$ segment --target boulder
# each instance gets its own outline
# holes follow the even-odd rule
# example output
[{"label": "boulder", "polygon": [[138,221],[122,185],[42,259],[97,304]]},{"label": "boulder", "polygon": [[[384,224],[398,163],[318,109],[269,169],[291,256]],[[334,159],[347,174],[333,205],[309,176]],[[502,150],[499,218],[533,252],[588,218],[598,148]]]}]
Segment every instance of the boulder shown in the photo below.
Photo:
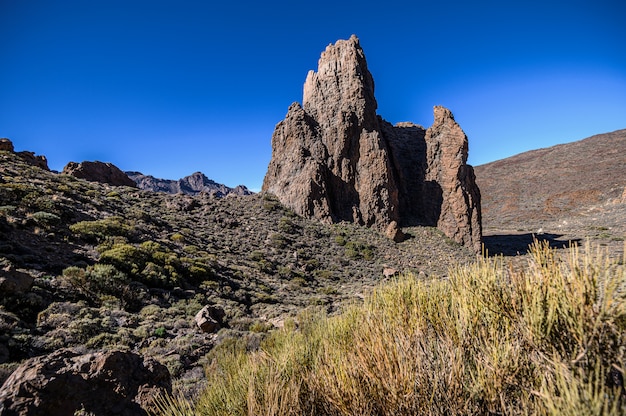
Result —
[{"label": "boulder", "polygon": [[10,264],[0,269],[0,294],[4,296],[7,295],[18,294],[27,292],[31,287],[35,279],[30,274],[16,270],[16,269]]},{"label": "boulder", "polygon": [[405,237],[406,237],[398,225],[397,221],[392,221],[387,227],[385,231],[385,234],[387,237],[395,242],[400,242],[404,241]]},{"label": "boulder", "polygon": [[305,81],[302,105],[294,103],[290,106],[285,119],[278,123],[272,137],[272,156],[263,184],[263,191],[275,195],[281,203],[303,216],[318,219],[327,223],[347,221],[377,228],[395,241],[402,240],[400,227],[419,225],[437,226],[449,237],[479,253],[482,234],[480,222],[480,193],[474,179],[472,167],[466,164],[468,145],[467,138],[454,119],[450,111],[442,107],[434,107],[435,123],[428,129],[409,122],[392,125],[376,114],[377,104],[374,94],[374,82],[358,39],[354,36],[328,46],[319,59],[317,72],[310,70]]},{"label": "boulder", "polygon": [[62,173],[66,174],[89,181],[103,183],[115,186],[120,186],[137,187],[136,183],[117,167],[111,163],[106,163],[98,161],[93,162],[89,161],[85,161],[80,163],[70,162],[64,167]]},{"label": "boulder", "polygon": [[206,333],[210,333],[217,332],[222,326],[223,318],[225,317],[225,313],[223,309],[219,306],[211,305],[206,305],[196,314],[195,319],[196,324],[202,331]]},{"label": "boulder", "polygon": [[155,409],[155,399],[158,394],[171,394],[171,381],[169,372],[165,366],[150,358],[144,358],[134,353],[122,351],[112,351],[83,354],[74,349],[61,349],[49,355],[33,358],[20,365],[9,377],[0,389],[0,416],[17,415],[36,415],[59,416],[73,415],[78,412],[97,415],[146,415]]}]

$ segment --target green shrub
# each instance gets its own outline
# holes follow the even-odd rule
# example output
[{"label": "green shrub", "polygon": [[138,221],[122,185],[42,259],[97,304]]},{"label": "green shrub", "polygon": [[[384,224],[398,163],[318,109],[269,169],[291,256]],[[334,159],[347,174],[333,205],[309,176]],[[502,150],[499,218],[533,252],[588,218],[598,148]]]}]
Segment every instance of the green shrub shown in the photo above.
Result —
[{"label": "green shrub", "polygon": [[288,234],[293,234],[297,232],[298,228],[296,224],[292,221],[292,219],[287,216],[283,216],[279,221],[278,226],[279,230]]},{"label": "green shrub", "polygon": [[289,242],[289,241],[286,237],[279,233],[272,233],[269,238],[272,246],[279,249],[282,249],[288,246]]},{"label": "green shrub", "polygon": [[39,224],[48,227],[59,223],[61,219],[58,215],[52,213],[41,211],[39,211],[32,214],[32,218]]},{"label": "green shrub", "polygon": [[89,241],[101,241],[108,237],[115,236],[128,236],[131,230],[131,227],[124,223],[122,217],[110,217],[105,219],[92,221],[83,221],[70,225],[70,230],[74,233]]},{"label": "green shrub", "polygon": [[127,275],[119,270],[114,266],[110,264],[95,264],[84,269],[74,266],[64,269],[63,276],[68,279],[73,286],[81,290],[86,294],[98,298],[103,299],[105,295],[112,295],[117,297],[121,297],[127,284],[129,283],[129,279]]},{"label": "green shrub", "polygon": [[373,260],[374,256],[374,247],[370,245],[361,242],[349,241],[344,246],[345,251],[345,255],[349,258],[356,259],[364,259],[369,261]]},{"label": "green shrub", "polygon": [[101,253],[100,262],[107,264],[110,264],[123,271],[131,275],[136,276],[145,268],[148,261],[148,254],[143,250],[130,244],[115,244],[112,248]]}]

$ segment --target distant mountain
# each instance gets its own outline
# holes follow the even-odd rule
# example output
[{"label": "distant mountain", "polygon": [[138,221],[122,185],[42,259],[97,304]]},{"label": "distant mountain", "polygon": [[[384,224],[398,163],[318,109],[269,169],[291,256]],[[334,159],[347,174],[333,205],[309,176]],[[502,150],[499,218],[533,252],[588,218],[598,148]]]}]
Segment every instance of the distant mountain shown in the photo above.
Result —
[{"label": "distant mountain", "polygon": [[527,152],[487,164],[475,167],[476,181],[481,189],[483,224],[485,228],[521,228],[550,223],[559,227],[571,226],[573,222],[584,227],[608,226],[623,222],[622,212],[626,212],[626,129],[597,135],[579,141]]},{"label": "distant mountain", "polygon": [[249,195],[254,194],[248,188],[242,185],[232,188],[214,181],[208,178],[202,172],[197,172],[178,180],[160,179],[150,175],[145,175],[139,172],[133,171],[127,171],[126,173],[137,185],[140,189],[173,194],[183,193],[189,195],[195,195],[203,192],[211,194],[217,197],[223,197],[230,194],[241,195]]}]

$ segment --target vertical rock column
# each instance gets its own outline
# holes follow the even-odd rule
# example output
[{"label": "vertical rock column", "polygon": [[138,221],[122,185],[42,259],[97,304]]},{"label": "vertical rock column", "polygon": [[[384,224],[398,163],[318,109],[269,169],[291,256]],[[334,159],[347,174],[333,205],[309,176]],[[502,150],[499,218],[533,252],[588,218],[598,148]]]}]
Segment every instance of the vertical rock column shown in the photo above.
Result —
[{"label": "vertical rock column", "polygon": [[481,225],[480,192],[475,182],[473,167],[467,164],[468,150],[468,142],[467,137],[455,120],[451,112],[443,107],[437,105],[434,109],[434,124],[426,130],[427,171],[425,181],[438,184],[441,194],[441,205],[436,226],[456,242],[480,252],[482,232]]}]

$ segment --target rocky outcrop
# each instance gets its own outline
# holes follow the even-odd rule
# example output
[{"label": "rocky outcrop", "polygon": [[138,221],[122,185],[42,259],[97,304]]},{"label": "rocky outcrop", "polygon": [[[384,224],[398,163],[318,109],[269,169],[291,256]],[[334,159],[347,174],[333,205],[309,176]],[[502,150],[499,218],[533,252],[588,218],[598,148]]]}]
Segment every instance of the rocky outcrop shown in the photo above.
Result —
[{"label": "rocky outcrop", "polygon": [[80,163],[70,162],[64,167],[62,173],[66,174],[89,181],[104,183],[115,186],[120,186],[137,187],[134,181],[127,176],[124,172],[111,163],[107,163],[98,161],[85,161]]},{"label": "rocky outcrop", "polygon": [[45,170],[49,170],[46,157],[36,155],[32,152],[26,151],[15,152],[13,144],[11,140],[7,138],[0,138],[0,151],[6,151],[14,153],[27,163]]},{"label": "rocky outcrop", "polygon": [[145,175],[139,172],[131,171],[126,173],[136,184],[141,189],[156,192],[163,192],[171,194],[176,194],[180,193],[190,195],[196,195],[200,193],[206,193],[219,198],[229,195],[249,195],[254,194],[244,186],[240,185],[234,188],[218,183],[208,178],[202,172],[197,172],[178,180],[160,179],[150,175]]},{"label": "rocky outcrop", "polygon": [[6,138],[0,138],[0,151],[5,151],[14,152],[14,146],[10,139]]},{"label": "rocky outcrop", "polygon": [[441,203],[437,217],[437,227],[455,241],[472,248],[479,252],[481,248],[481,217],[480,192],[475,180],[475,176],[472,166],[467,164],[468,150],[468,142],[467,137],[455,120],[451,112],[443,107],[435,107],[433,125],[426,130],[425,138],[427,149],[427,169],[425,179],[427,183],[437,184],[441,191]]},{"label": "rocky outcrop", "polygon": [[473,179],[473,170],[467,163],[467,138],[454,119],[450,111],[442,107],[435,107],[435,123],[427,130],[410,122],[392,125],[376,114],[377,104],[374,94],[374,81],[368,69],[363,51],[356,36],[327,47],[318,61],[318,72],[310,71],[305,81],[302,105],[295,103],[291,105],[284,120],[277,124],[272,139],[272,156],[263,185],[263,191],[276,195],[281,202],[303,216],[317,218],[325,222],[348,221],[381,229],[398,242],[402,237],[393,221],[400,226],[421,225],[438,226],[447,236],[479,252],[481,237],[480,214],[480,193]]},{"label": "rocky outcrop", "polygon": [[171,393],[171,381],[169,372],[165,366],[150,358],[145,359],[138,355],[130,352],[116,351],[82,354],[73,349],[63,349],[46,356],[37,357],[27,361],[16,369],[0,388],[0,416],[17,415],[37,415],[60,416],[77,414],[112,415],[147,415],[149,411],[156,410],[154,400],[158,394]]}]

